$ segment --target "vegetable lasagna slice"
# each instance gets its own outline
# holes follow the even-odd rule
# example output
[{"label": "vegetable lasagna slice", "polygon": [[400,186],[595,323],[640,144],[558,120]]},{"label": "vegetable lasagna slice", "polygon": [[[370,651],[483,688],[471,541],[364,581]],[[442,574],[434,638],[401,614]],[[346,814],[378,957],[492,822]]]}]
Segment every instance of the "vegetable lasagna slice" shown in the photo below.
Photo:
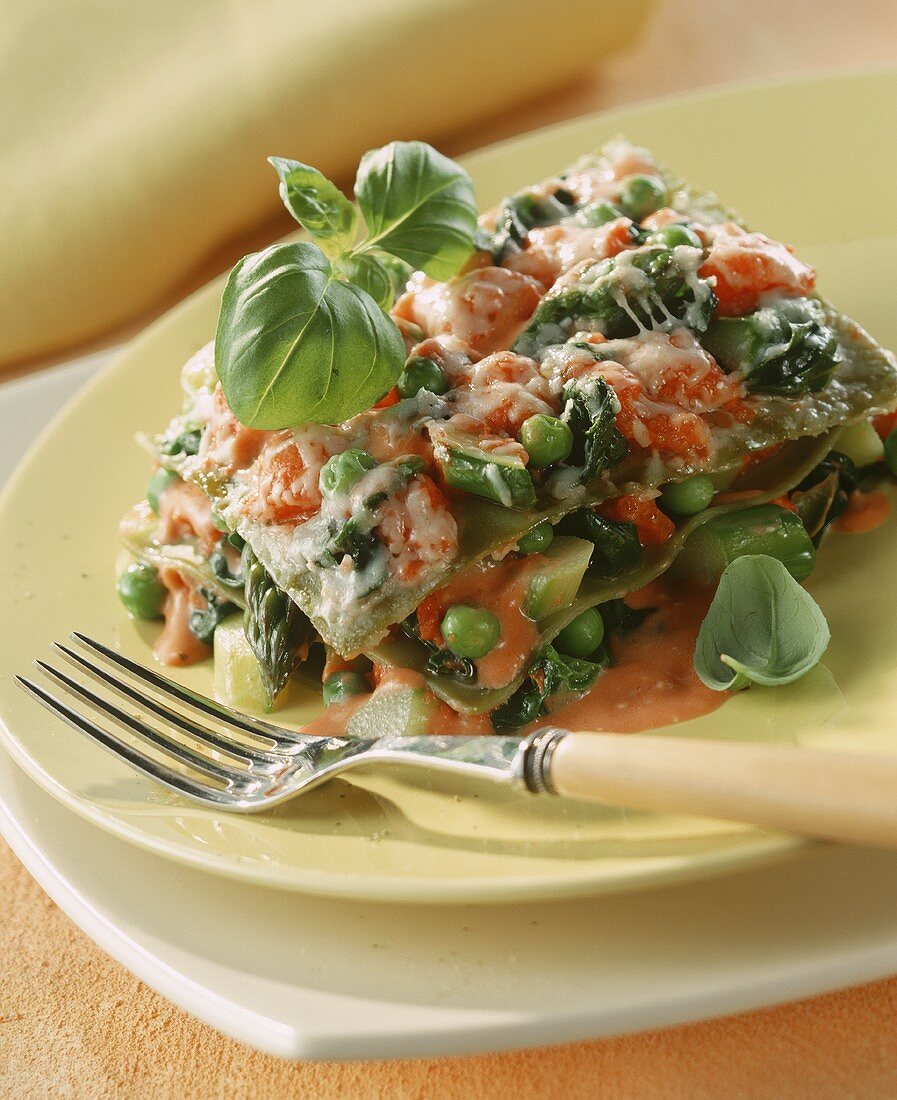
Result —
[{"label": "vegetable lasagna slice", "polygon": [[[271,430],[240,423],[216,374],[213,346],[201,350],[184,369],[185,404],[166,431],[146,441],[158,465],[154,489],[122,525],[127,545],[168,586],[165,660],[203,656],[219,622],[249,604],[246,629],[272,699],[315,647],[325,654],[324,676],[359,674],[358,687],[403,668],[423,678],[428,694],[457,713],[490,715],[496,728],[518,727],[546,712],[553,696],[583,693],[612,658],[608,641],[638,627],[641,615],[623,599],[674,567],[688,574],[689,546],[716,546],[719,570],[732,555],[724,534],[734,515],[800,580],[811,568],[816,543],[851,485],[847,465],[824,472],[845,426],[875,434],[869,422],[897,405],[897,374],[893,357],[816,293],[814,271],[786,245],[748,229],[712,195],[686,185],[657,164],[646,150],[617,141],[558,175],[512,195],[478,221],[473,251],[460,271],[444,281],[404,269],[388,314],[404,341],[406,360],[396,383],[376,404],[339,423],[298,423]],[[811,522],[797,505],[825,481]]]}]

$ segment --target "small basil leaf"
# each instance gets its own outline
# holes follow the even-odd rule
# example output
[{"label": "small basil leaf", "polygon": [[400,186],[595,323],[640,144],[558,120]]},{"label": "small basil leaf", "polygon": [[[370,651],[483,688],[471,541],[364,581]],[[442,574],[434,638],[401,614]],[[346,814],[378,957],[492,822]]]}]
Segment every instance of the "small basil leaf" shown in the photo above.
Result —
[{"label": "small basil leaf", "polygon": [[364,246],[381,249],[440,280],[450,278],[472,253],[477,214],[473,186],[469,176],[461,167],[424,142],[394,142],[365,154],[360,163],[355,185],[355,196],[369,231]]},{"label": "small basil leaf", "polygon": [[392,305],[395,298],[395,290],[391,274],[379,259],[367,253],[345,256],[339,266],[347,279],[369,294],[381,308],[387,309]]},{"label": "small basil leaf", "polygon": [[721,576],[718,589],[699,631],[694,656],[695,669],[701,681],[713,690],[739,690],[753,683],[769,686],[787,684],[801,677],[819,662],[830,641],[829,627],[818,605],[777,559],[764,555],[748,555],[737,558],[729,564]]},{"label": "small basil leaf", "polygon": [[277,172],[281,182],[279,190],[282,201],[292,215],[321,245],[328,252],[337,254],[351,247],[354,242],[358,219],[357,210],[341,191],[317,169],[297,161],[278,157],[269,157],[269,161]]},{"label": "small basil leaf", "polygon": [[364,290],[337,279],[327,258],[315,244],[305,242],[277,245],[243,258],[232,271],[223,295],[215,342],[216,369],[228,402],[236,417],[246,426],[261,429],[281,429],[305,422],[337,423],[372,405],[395,383],[405,363],[405,346],[396,325]]}]

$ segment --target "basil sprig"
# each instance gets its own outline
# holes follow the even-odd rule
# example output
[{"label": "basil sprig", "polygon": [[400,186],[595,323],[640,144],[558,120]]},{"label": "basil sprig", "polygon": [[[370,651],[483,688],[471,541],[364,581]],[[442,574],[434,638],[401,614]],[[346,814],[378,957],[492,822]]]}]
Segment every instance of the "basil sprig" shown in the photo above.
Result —
[{"label": "basil sprig", "polygon": [[[282,158],[270,158],[280,178],[280,197],[315,242],[279,244],[243,258],[232,271],[222,298],[215,343],[216,368],[228,403],[239,420],[248,427],[273,430],[308,422],[337,423],[371,406],[393,386],[405,363],[403,338],[386,312],[414,266],[441,280],[453,275],[473,251],[477,210],[471,180],[462,168],[423,142],[395,142],[363,156],[354,185],[358,209],[314,167]],[[359,241],[359,208],[367,231]]]},{"label": "basil sprig", "polygon": [[702,682],[715,691],[739,690],[753,683],[768,686],[787,684],[804,675],[819,662],[830,641],[829,629],[822,612],[812,597],[791,575],[781,561],[766,555],[745,555],[732,560],[721,576],[718,589],[699,631],[694,656],[695,669]]}]

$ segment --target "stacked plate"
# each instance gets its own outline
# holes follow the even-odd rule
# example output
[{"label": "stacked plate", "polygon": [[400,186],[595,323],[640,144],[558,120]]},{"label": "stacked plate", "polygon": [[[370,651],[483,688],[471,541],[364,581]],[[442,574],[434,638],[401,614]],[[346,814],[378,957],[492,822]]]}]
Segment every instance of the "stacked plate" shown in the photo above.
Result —
[{"label": "stacked plate", "polygon": [[[726,823],[592,808],[374,773],[335,783],[264,816],[232,817],[181,802],[60,725],[11,687],[11,676],[72,629],[85,630],[146,661],[148,649],[118,605],[113,588],[117,518],[141,492],[147,468],[132,436],[162,424],[177,401],[178,366],[213,333],[220,283],[201,291],[146,333],[69,399],[98,365],[94,360],[8,386],[0,392],[2,461],[10,468],[40,425],[65,404],[11,482],[0,506],[8,597],[1,651],[0,827],[9,842],[45,889],[99,944],[173,1001],[246,1043],[281,1055],[306,1058],[422,1056],[557,1042],[669,1024],[792,998],[897,971],[897,856],[816,846]],[[897,323],[890,308],[897,226],[889,188],[897,167],[893,146],[879,141],[869,102],[896,104],[897,75],[882,74],[727,92],[580,120],[483,152],[467,160],[484,206],[530,179],[549,174],[618,132],[649,146],[680,172],[706,185],[816,263],[825,292],[886,344],[897,345]],[[891,745],[896,614],[888,578],[897,523],[857,540],[835,536],[814,577],[814,591],[831,621],[834,639],[825,667],[794,688],[748,694],[676,732],[698,736],[767,737],[882,750]],[[192,687],[209,692],[210,672],[201,665],[182,674]]]}]

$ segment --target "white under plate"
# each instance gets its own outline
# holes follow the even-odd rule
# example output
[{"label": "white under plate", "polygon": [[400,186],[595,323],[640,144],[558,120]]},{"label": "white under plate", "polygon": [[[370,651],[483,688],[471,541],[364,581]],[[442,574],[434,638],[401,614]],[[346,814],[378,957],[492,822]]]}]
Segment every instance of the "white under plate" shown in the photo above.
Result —
[{"label": "white under plate", "polygon": [[[224,1033],[271,1054],[298,1059],[366,1059],[460,1054],[571,1041],[660,1027],[767,1005],[889,975],[897,970],[897,855],[820,846],[776,867],[659,891],[557,903],[465,907],[362,904],[296,895],[232,882],[138,850],[79,818],[37,787],[4,753],[0,753],[0,830],[30,871],[67,914],[99,945],[167,998]],[[77,366],[0,388],[0,481],[41,423],[66,399],[90,368]]]}]

